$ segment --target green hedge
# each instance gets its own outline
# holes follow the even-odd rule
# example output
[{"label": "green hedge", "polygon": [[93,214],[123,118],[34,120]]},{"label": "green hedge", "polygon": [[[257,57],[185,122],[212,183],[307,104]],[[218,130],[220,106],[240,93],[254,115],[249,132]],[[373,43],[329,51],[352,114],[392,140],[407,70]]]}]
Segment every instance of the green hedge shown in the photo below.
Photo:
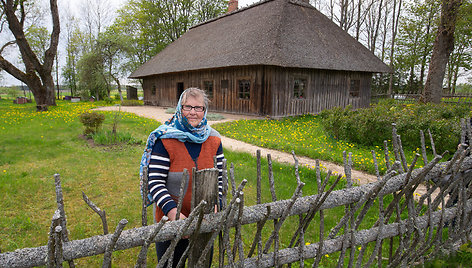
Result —
[{"label": "green hedge", "polygon": [[459,142],[460,136],[460,118],[469,118],[471,114],[470,106],[465,105],[405,104],[399,104],[393,101],[384,101],[369,108],[354,110],[350,107],[344,108],[336,108],[324,111],[320,114],[321,118],[321,122],[326,132],[335,138],[369,146],[382,144],[384,140],[391,140],[392,136],[392,123],[396,123],[397,129],[397,133],[401,136],[403,147],[416,148],[420,147],[420,138],[419,131],[424,130],[426,141],[430,141],[426,133],[429,128],[433,136],[437,152],[441,153],[446,150],[454,152]]}]

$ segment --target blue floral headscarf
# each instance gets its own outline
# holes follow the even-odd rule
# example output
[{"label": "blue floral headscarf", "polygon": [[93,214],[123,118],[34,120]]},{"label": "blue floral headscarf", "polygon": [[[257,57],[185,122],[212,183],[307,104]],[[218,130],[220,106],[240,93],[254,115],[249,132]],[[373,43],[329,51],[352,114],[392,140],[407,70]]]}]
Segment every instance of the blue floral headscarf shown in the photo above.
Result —
[{"label": "blue floral headscarf", "polygon": [[[157,139],[176,139],[182,142],[204,143],[210,135],[211,128],[207,123],[207,108],[205,111],[202,121],[195,128],[188,122],[187,118],[182,115],[182,98],[189,89],[186,89],[181,95],[174,114],[170,119],[149,134],[146,145],[140,164],[140,177],[142,177],[144,168],[149,165],[152,150]],[[143,187],[141,179],[141,189]]]}]

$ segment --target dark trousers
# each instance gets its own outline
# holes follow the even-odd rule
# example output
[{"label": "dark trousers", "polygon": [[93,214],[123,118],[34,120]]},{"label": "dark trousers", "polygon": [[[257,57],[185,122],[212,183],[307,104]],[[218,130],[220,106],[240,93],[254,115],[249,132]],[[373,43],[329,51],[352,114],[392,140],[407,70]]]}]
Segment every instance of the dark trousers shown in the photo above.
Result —
[{"label": "dark trousers", "polygon": [[[187,239],[181,239],[177,244],[177,245],[174,251],[173,262],[173,268],[176,268],[181,257],[187,248],[189,244],[189,240]],[[168,247],[170,246],[171,242],[169,239],[168,241],[158,242],[156,242],[156,248],[158,261],[160,261],[165,253]],[[213,246],[210,251],[210,265],[211,267],[211,262],[213,255]],[[167,267],[168,263],[163,267]]]},{"label": "dark trousers", "polygon": [[[177,244],[174,251],[173,262],[173,268],[176,268],[181,257],[185,251],[188,246],[190,240],[186,239],[181,239]],[[158,242],[156,242],[156,248],[158,261],[160,261],[165,253],[168,247],[170,246],[171,242],[169,239],[168,241]],[[163,267],[167,267],[167,264]]]}]

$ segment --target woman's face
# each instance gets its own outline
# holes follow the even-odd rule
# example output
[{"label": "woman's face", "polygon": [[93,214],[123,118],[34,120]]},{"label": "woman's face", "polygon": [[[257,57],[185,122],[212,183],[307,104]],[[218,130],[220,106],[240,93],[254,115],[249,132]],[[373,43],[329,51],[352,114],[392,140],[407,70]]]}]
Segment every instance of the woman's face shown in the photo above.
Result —
[{"label": "woman's face", "polygon": [[[199,125],[199,124],[202,120],[204,116],[205,110],[201,111],[197,111],[199,106],[200,107],[204,107],[204,104],[203,97],[199,97],[187,96],[185,103],[182,104],[182,115],[187,118],[187,119],[191,126],[195,127]],[[198,107],[196,108],[192,108],[189,106]],[[186,110],[189,109],[191,110]]]}]

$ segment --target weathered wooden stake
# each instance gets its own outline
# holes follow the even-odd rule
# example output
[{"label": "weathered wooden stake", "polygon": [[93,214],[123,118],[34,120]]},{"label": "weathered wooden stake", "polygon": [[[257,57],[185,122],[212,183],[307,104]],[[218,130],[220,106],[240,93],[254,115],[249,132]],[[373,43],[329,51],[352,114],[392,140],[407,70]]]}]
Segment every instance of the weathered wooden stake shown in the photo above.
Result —
[{"label": "weathered wooden stake", "polygon": [[102,266],[102,268],[107,268],[111,267],[111,260],[115,245],[124,228],[128,222],[126,219],[122,219],[117,226],[115,231],[106,247],[106,250],[104,254],[104,260]]},{"label": "weathered wooden stake", "polygon": [[[211,169],[206,169],[197,171],[193,171],[192,186],[192,204],[197,204],[203,200],[208,204],[203,207],[203,213],[205,214],[214,213],[218,200],[218,169],[213,168]],[[193,248],[193,251],[189,254],[188,267],[195,267],[201,254],[204,249],[203,247],[197,247],[199,246]],[[206,234],[199,234],[196,239],[199,240],[197,244],[204,245],[209,241],[212,235],[210,232]],[[208,267],[210,262],[210,256],[208,253],[207,260],[204,264],[204,267]]]},{"label": "weathered wooden stake", "polygon": [[62,233],[63,230],[61,226],[59,225],[60,226],[56,226],[54,231],[55,231],[54,235],[56,244],[55,245],[55,265],[56,263],[55,267],[58,268],[62,268],[63,266],[62,264],[64,260],[63,257],[63,247],[62,238],[61,238],[63,234]]},{"label": "weathered wooden stake", "polygon": [[56,247],[56,243],[55,238],[57,235],[55,232],[55,228],[60,225],[60,213],[59,209],[57,209],[54,214],[52,219],[49,233],[49,237],[47,247],[48,247],[47,264],[47,268],[51,268],[55,267],[56,260],[55,255]]},{"label": "weathered wooden stake", "polygon": [[[61,220],[60,225],[62,227],[62,231],[61,236],[62,241],[67,242],[69,241],[68,235],[67,222],[64,206],[64,202],[61,184],[60,175],[55,173],[54,177],[55,181],[55,186],[57,205],[58,208],[61,216]],[[68,263],[70,268],[75,268],[75,264],[74,264],[73,260],[69,260]]]},{"label": "weathered wooden stake", "polygon": [[150,245],[154,238],[159,232],[162,228],[164,224],[168,221],[168,217],[167,216],[163,216],[161,220],[156,224],[154,225],[153,229],[151,229],[148,236],[145,241],[145,242],[140,251],[137,262],[135,266],[135,268],[145,268],[146,266],[146,262],[147,252]]},{"label": "weathered wooden stake", "polygon": [[180,215],[183,204],[183,200],[185,195],[185,192],[184,192],[189,180],[189,174],[187,169],[184,169],[183,171],[180,188],[179,191],[179,198],[177,204],[177,208],[176,219],[174,220],[178,220],[180,219]]}]

